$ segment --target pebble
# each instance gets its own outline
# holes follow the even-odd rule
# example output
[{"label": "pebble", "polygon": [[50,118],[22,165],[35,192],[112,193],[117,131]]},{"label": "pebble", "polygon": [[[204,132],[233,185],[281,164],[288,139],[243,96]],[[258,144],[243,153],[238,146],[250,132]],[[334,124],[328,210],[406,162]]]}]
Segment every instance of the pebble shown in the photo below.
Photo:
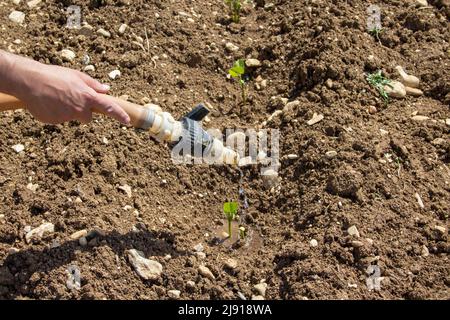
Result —
[{"label": "pebble", "polygon": [[420,90],[420,89],[408,87],[409,86],[405,86],[406,94],[409,95],[416,97],[422,96],[423,95],[423,91]]},{"label": "pebble", "polygon": [[114,80],[119,77],[121,76],[121,74],[120,70],[116,70],[118,69],[111,71],[108,75],[110,79]]},{"label": "pebble", "polygon": [[119,34],[124,34],[128,26],[127,24],[121,24],[121,25],[118,30]]},{"label": "pebble", "polygon": [[424,245],[422,245],[421,254],[424,258],[425,257],[429,256],[429,252],[428,248]]},{"label": "pebble", "polygon": [[446,125],[449,126],[450,126],[450,118],[447,118],[445,121]]},{"label": "pebble", "polygon": [[79,34],[82,35],[87,36],[91,36],[93,33],[94,28],[90,25],[88,24],[82,25],[79,31]]},{"label": "pebble", "polygon": [[425,121],[430,119],[430,118],[426,116],[416,115],[411,118],[411,119],[415,121]]},{"label": "pebble", "polygon": [[20,11],[14,11],[9,15],[9,19],[14,22],[20,24],[22,24],[24,21],[25,17],[25,13],[24,13]]},{"label": "pebble", "polygon": [[406,89],[402,82],[397,81],[393,81],[389,84],[391,85],[386,85],[385,84],[384,89],[389,96],[395,98],[404,98],[406,95]]},{"label": "pebble", "polygon": [[412,88],[418,88],[420,82],[419,78],[416,77],[412,75],[408,75],[401,66],[396,66],[395,68],[398,72],[401,78],[401,81],[403,85]]},{"label": "pebble", "polygon": [[79,290],[81,287],[81,273],[78,267],[73,265],[72,265],[67,268],[68,276],[68,278],[66,282],[67,288],[70,290]]},{"label": "pebble", "polygon": [[262,174],[262,178],[264,182],[270,185],[276,183],[278,179],[278,172],[273,169],[265,169]]},{"label": "pebble", "polygon": [[202,260],[206,259],[206,254],[203,252],[197,252],[195,253],[196,257],[200,260]]},{"label": "pebble", "polygon": [[84,67],[84,71],[86,72],[90,72],[91,70],[91,72],[95,71],[95,66],[93,65],[88,65]]},{"label": "pebble", "polygon": [[288,154],[287,157],[289,160],[293,160],[298,159],[298,155],[296,154]]},{"label": "pebble", "polygon": [[238,297],[242,300],[247,300],[247,299],[244,294],[238,291],[237,293]]},{"label": "pebble", "polygon": [[63,60],[67,62],[71,62],[75,59],[76,55],[73,51],[67,49],[63,49],[60,54]]},{"label": "pebble", "polygon": [[85,229],[78,231],[73,233],[73,234],[70,235],[70,237],[72,240],[76,240],[82,237],[83,237],[87,236],[88,232],[86,229]]},{"label": "pebble", "polygon": [[230,258],[225,261],[225,267],[229,268],[230,269],[236,269],[238,265],[238,262],[234,259]]},{"label": "pebble", "polygon": [[33,192],[36,192],[39,186],[38,184],[34,184],[30,182],[31,183],[28,183],[26,187],[27,187],[27,189]]},{"label": "pebble", "polygon": [[433,145],[437,146],[441,145],[445,145],[446,144],[446,140],[442,138],[438,138],[434,139],[431,143]]},{"label": "pebble", "polygon": [[357,240],[351,242],[352,247],[357,248],[363,247],[364,245],[365,244],[361,241],[355,241]]},{"label": "pebble", "polygon": [[80,246],[87,246],[88,242],[86,237],[82,236],[84,237],[79,238],[79,242]]},{"label": "pebble", "polygon": [[264,300],[266,299],[262,296],[258,295],[256,296],[252,296],[252,299],[250,300]]},{"label": "pebble", "polygon": [[126,184],[125,185],[119,186],[118,189],[124,191],[129,198],[133,197],[132,196],[132,190],[130,186]]},{"label": "pebble", "polygon": [[20,144],[15,144],[17,145],[12,146],[12,149],[18,153],[22,152],[22,150],[23,152],[25,148],[24,145]]},{"label": "pebble", "polygon": [[377,113],[377,108],[374,106],[372,105],[368,107],[368,111],[370,114],[374,114]]},{"label": "pebble", "polygon": [[414,1],[417,2],[415,3],[422,7],[427,7],[428,5],[428,4],[427,0],[418,0]]},{"label": "pebble", "polygon": [[156,261],[144,258],[138,251],[134,249],[129,249],[127,253],[129,261],[132,265],[139,276],[146,280],[154,280],[160,277],[162,273],[163,269],[162,265]]},{"label": "pebble", "polygon": [[169,298],[174,299],[179,299],[181,294],[181,291],[177,290],[170,290],[166,292],[168,293],[167,294]]},{"label": "pebble", "polygon": [[315,124],[323,120],[324,118],[325,117],[321,114],[314,113],[312,118],[307,122],[308,126],[309,124],[310,126]]},{"label": "pebble", "polygon": [[245,62],[246,67],[251,68],[256,68],[261,66],[262,65],[260,61],[257,59],[247,59]]},{"label": "pebble", "polygon": [[111,37],[111,33],[102,28],[100,28],[97,30],[97,34],[101,35],[108,38]]},{"label": "pebble", "polygon": [[330,89],[334,88],[333,87],[333,83],[332,79],[327,79],[325,83],[326,86]]},{"label": "pebble", "polygon": [[13,43],[18,45],[22,43],[22,40],[18,39],[17,39],[13,41]]},{"label": "pebble", "polygon": [[193,281],[190,280],[186,282],[186,287],[192,289],[194,289],[196,285],[197,284]]},{"label": "pebble", "polygon": [[331,150],[333,151],[329,151],[325,153],[325,154],[328,159],[331,159],[337,156],[338,152],[337,154],[337,151]]},{"label": "pebble", "polygon": [[260,283],[254,286],[254,288],[259,294],[261,296],[265,297],[266,293],[267,285],[268,287],[267,283],[263,282]]},{"label": "pebble", "polygon": [[201,275],[211,280],[215,280],[215,276],[213,274],[210,269],[205,266],[199,266],[198,270]]},{"label": "pebble", "polygon": [[27,4],[29,8],[33,8],[39,5],[42,1],[43,0],[30,0],[32,1],[28,1]]},{"label": "pebble", "polygon": [[225,47],[228,51],[233,52],[238,51],[239,49],[239,47],[230,42],[227,42],[225,45]]},{"label": "pebble", "polygon": [[192,248],[197,252],[203,252],[204,250],[204,246],[200,243],[196,245]]},{"label": "pebble", "polygon": [[318,241],[316,239],[312,239],[311,241],[310,239],[310,246],[313,247],[317,247],[318,245]]},{"label": "pebble", "polygon": [[350,227],[347,230],[348,234],[351,236],[361,237],[360,236],[360,234],[356,226],[354,225]]},{"label": "pebble", "polygon": [[434,229],[435,230],[440,233],[441,236],[445,236],[447,232],[446,228],[441,226],[435,226]]},{"label": "pebble", "polygon": [[43,237],[44,233],[50,233],[54,232],[54,225],[51,223],[43,223],[43,224],[36,228],[28,232],[25,237],[27,243],[29,243],[33,240],[39,239]]}]

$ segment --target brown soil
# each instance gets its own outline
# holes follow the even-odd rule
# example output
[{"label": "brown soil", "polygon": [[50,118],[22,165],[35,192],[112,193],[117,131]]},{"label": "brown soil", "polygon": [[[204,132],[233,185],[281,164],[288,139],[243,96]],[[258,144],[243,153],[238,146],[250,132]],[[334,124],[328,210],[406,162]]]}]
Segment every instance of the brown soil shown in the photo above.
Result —
[{"label": "brown soil", "polygon": [[[282,158],[280,189],[266,190],[257,167],[245,170],[244,184],[250,207],[245,222],[261,239],[256,249],[224,246],[210,240],[223,223],[222,202],[238,198],[239,173],[231,167],[174,166],[167,147],[154,142],[147,133],[123,128],[112,120],[100,117],[86,127],[75,123],[53,126],[40,124],[25,112],[5,113],[0,116],[0,215],[0,298],[67,299],[168,299],[167,290],[179,289],[183,299],[238,299],[237,291],[249,298],[255,293],[253,286],[265,278],[268,299],[450,299],[450,276],[448,224],[450,209],[450,127],[440,120],[450,118],[450,28],[450,6],[448,0],[429,0],[430,8],[417,8],[412,1],[379,1],[384,29],[379,42],[366,31],[367,1],[285,1],[254,1],[259,4],[275,3],[269,8],[246,6],[240,24],[229,23],[222,1],[162,1],[88,0],[84,1],[42,1],[41,10],[28,8],[24,0],[18,6],[7,0],[0,8],[0,21],[3,30],[0,47],[45,62],[83,70],[82,56],[87,53],[97,70],[90,75],[108,83],[108,73],[118,67],[123,76],[112,82],[113,95],[129,95],[129,100],[140,103],[146,98],[179,117],[200,102],[208,102],[215,108],[207,127],[223,129],[231,127],[255,128],[284,105],[278,97],[301,101],[296,107],[271,120],[268,127],[281,129],[281,155],[298,154],[298,159]],[[365,80],[365,73],[380,69],[391,78],[397,78],[394,66],[399,65],[420,78],[424,96],[384,102]],[[253,74],[269,81],[267,88],[257,91],[252,80],[248,105],[239,109],[240,87],[226,79],[226,70],[240,57],[254,57],[263,63]],[[134,248],[163,264],[163,274],[157,281],[143,281],[128,262],[126,250]],[[65,8],[71,4],[82,5],[83,19],[96,28],[102,27],[112,33],[111,38],[78,35],[78,31],[65,29]],[[24,227],[38,227],[43,221],[55,223],[55,230],[36,243],[26,244]],[[383,278],[380,291],[369,291],[366,285],[368,264],[378,264]],[[68,266],[77,265],[82,273],[81,289],[72,291],[66,288]],[[68,237],[79,229],[99,230],[86,247]],[[132,31],[145,39],[144,27],[149,35],[150,54],[133,44]],[[18,26],[7,19],[13,9],[27,13],[26,26]],[[78,54],[75,63],[63,63],[57,52],[67,48]],[[210,268],[216,278],[213,282],[197,273],[200,263]],[[306,124],[314,112],[324,114],[324,120],[310,127]],[[202,242],[207,256],[203,262],[192,248]],[[224,269],[224,261],[231,257],[238,261],[237,270]],[[229,41],[240,47],[238,51],[228,55],[223,44]],[[125,183],[133,187],[131,199],[117,187]],[[410,119],[414,111],[432,119],[420,122]],[[35,193],[26,188],[30,178],[40,186]],[[11,147],[20,142],[27,148],[18,155]],[[361,237],[349,236],[347,230],[355,224]],[[132,27],[120,36],[117,31],[122,22]],[[329,160],[324,154],[333,149],[338,155]],[[415,193],[421,196],[425,207],[420,209]],[[310,247],[310,239],[317,239],[318,247]],[[188,281],[196,282],[195,290],[186,285]],[[376,113],[368,113],[369,106],[376,106]],[[180,11],[189,12],[191,23]],[[442,234],[434,226],[447,227]],[[430,254],[423,256],[424,245]],[[11,44],[19,38],[22,44]]]}]

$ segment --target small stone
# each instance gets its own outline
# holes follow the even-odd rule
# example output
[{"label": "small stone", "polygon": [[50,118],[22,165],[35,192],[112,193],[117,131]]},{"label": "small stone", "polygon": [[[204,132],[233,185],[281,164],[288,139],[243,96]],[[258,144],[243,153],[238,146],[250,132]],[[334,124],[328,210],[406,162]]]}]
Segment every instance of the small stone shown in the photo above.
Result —
[{"label": "small stone", "polygon": [[270,169],[265,169],[262,173],[262,178],[264,182],[267,186],[271,186],[276,183],[277,183],[278,179],[278,172],[273,169],[268,168]]},{"label": "small stone", "polygon": [[435,226],[434,229],[436,231],[441,235],[439,236],[445,236],[447,232],[446,228],[441,226]]},{"label": "small stone", "polygon": [[261,81],[260,84],[260,88],[263,89],[267,88],[268,80],[265,79]]},{"label": "small stone", "polygon": [[227,42],[225,45],[225,47],[228,51],[233,52],[238,51],[239,49],[239,47],[230,42]]},{"label": "small stone", "polygon": [[73,234],[70,235],[70,237],[72,240],[76,240],[82,237],[88,236],[87,235],[88,233],[86,229],[85,229],[78,231],[73,233]]},{"label": "small stone", "polygon": [[30,183],[27,184],[27,189],[33,192],[36,192],[39,186],[38,184],[34,184],[30,182]]},{"label": "small stone", "polygon": [[33,8],[39,5],[42,1],[43,0],[31,0],[33,1],[28,1],[27,4],[29,8]]},{"label": "small stone", "polygon": [[396,81],[390,81],[392,82],[388,85],[386,85],[385,84],[384,89],[389,96],[395,98],[404,98],[406,95],[406,89],[402,82]]},{"label": "small stone", "polygon": [[260,283],[254,286],[254,288],[257,292],[261,296],[265,297],[266,293],[267,285],[268,287],[267,283],[263,282],[261,283]]},{"label": "small stone", "polygon": [[9,247],[8,253],[10,254],[14,254],[20,252],[20,250],[18,248],[12,247],[10,249]]},{"label": "small stone", "polygon": [[422,96],[423,95],[423,91],[419,89],[415,88],[410,88],[412,87],[405,86],[406,94],[409,95],[416,97]]},{"label": "small stone", "polygon": [[9,15],[9,19],[14,22],[20,24],[22,24],[24,21],[25,17],[25,13],[24,13],[20,11],[14,11]]},{"label": "small stone", "polygon": [[450,126],[450,118],[447,118],[445,121],[446,125],[449,126]]},{"label": "small stone", "polygon": [[312,239],[311,241],[310,239],[310,246],[313,247],[317,247],[318,245],[318,241],[316,239]]},{"label": "small stone", "polygon": [[200,243],[196,245],[192,248],[197,252],[203,252],[204,250],[204,246]]},{"label": "small stone", "polygon": [[91,72],[95,71],[95,66],[93,65],[88,65],[84,67],[84,71],[87,72]]},{"label": "small stone", "polygon": [[114,70],[112,71],[108,74],[108,75],[110,79],[114,80],[119,77],[121,76],[121,74],[120,70]]},{"label": "small stone", "polygon": [[364,243],[361,241],[354,240],[356,241],[352,241],[351,244],[353,248],[359,248],[364,246]]},{"label": "small stone", "polygon": [[370,114],[374,114],[377,113],[377,108],[374,106],[372,105],[368,107],[368,111]]},{"label": "small stone", "polygon": [[294,111],[294,109],[300,105],[300,101],[296,100],[286,103],[284,107],[283,108],[283,112],[290,112]]},{"label": "small stone", "polygon": [[245,61],[245,65],[249,68],[256,68],[261,66],[262,65],[260,61],[257,59],[248,59]]},{"label": "small stone", "polygon": [[72,51],[67,49],[63,49],[60,54],[63,60],[67,62],[71,62],[76,58],[76,54]]},{"label": "small stone", "polygon": [[326,152],[326,154],[325,154],[328,159],[331,159],[337,156],[337,152],[333,150],[331,151]]},{"label": "small stone", "polygon": [[102,28],[101,28],[97,30],[97,34],[101,35],[108,38],[112,36],[111,35],[110,32],[109,32]]},{"label": "small stone", "polygon": [[232,269],[232,270],[237,268],[238,264],[238,262],[234,259],[230,258],[226,260],[225,265],[226,268]]},{"label": "small stone", "polygon": [[323,120],[324,118],[325,117],[321,114],[314,113],[312,118],[307,122],[308,126],[309,124],[310,126],[315,124]]},{"label": "small stone", "polygon": [[421,254],[424,258],[425,257],[429,256],[429,252],[428,248],[424,245],[422,245]]},{"label": "small stone", "polygon": [[24,145],[20,144],[15,144],[17,145],[12,146],[12,148],[16,153],[20,153],[20,152],[24,151],[25,148]]},{"label": "small stone", "polygon": [[136,249],[132,249],[127,251],[129,261],[132,265],[139,276],[146,280],[154,280],[160,277],[162,273],[163,269],[162,265],[156,261],[144,258]]},{"label": "small stone", "polygon": [[244,294],[238,291],[237,293],[238,297],[242,300],[247,300],[247,299]]},{"label": "small stone", "polygon": [[421,7],[427,7],[428,5],[428,4],[427,0],[418,0],[414,1],[417,2],[415,3]]},{"label": "small stone", "polygon": [[214,279],[215,281],[215,276],[213,274],[210,269],[205,266],[199,266],[198,270],[201,275],[213,281]]},{"label": "small stone", "polygon": [[326,86],[330,89],[334,88],[333,87],[333,83],[332,79],[327,79],[325,83]]},{"label": "small stone", "polygon": [[196,283],[193,281],[190,280],[186,282],[186,287],[190,289],[194,289],[196,287]]},{"label": "small stone", "polygon": [[180,298],[181,292],[182,291],[176,290],[171,290],[167,291],[167,293],[168,297],[175,300]]},{"label": "small stone", "polygon": [[87,36],[91,36],[93,34],[94,30],[94,29],[91,25],[87,24],[86,24],[82,26],[81,27],[78,32],[81,35]]},{"label": "small stone", "polygon": [[121,24],[121,25],[118,30],[119,34],[124,34],[128,26],[127,24]]},{"label": "small stone", "polygon": [[80,246],[87,246],[88,242],[86,237],[82,236],[84,237],[79,238],[79,241],[78,239]]},{"label": "small stone", "polygon": [[51,223],[43,223],[43,224],[36,228],[28,232],[25,237],[27,243],[29,243],[34,240],[36,240],[42,238],[45,233],[50,233],[54,232],[54,225]]},{"label": "small stone", "polygon": [[289,160],[293,160],[298,159],[298,155],[296,154],[288,154],[287,157]]},{"label": "small stone", "polygon": [[118,189],[124,191],[129,198],[133,197],[132,196],[132,190],[130,186],[126,184],[125,185],[119,186]]},{"label": "small stone", "polygon": [[260,300],[264,300],[266,299],[262,296],[258,295],[254,296],[252,296],[251,300],[256,300],[254,301]]},{"label": "small stone", "polygon": [[347,230],[348,234],[351,236],[361,237],[360,236],[360,234],[356,226],[354,225],[350,227]]},{"label": "small stone", "polygon": [[20,39],[17,39],[12,42],[15,44],[20,45],[22,42]]},{"label": "small stone", "polygon": [[445,145],[446,144],[446,140],[442,138],[438,138],[434,139],[431,143],[433,145],[437,146],[441,145]]},{"label": "small stone", "polygon": [[426,116],[416,115],[411,118],[411,119],[415,121],[425,121],[430,119],[430,118]]},{"label": "small stone", "polygon": [[196,257],[200,260],[202,260],[206,259],[206,254],[203,252],[197,252],[195,253]]}]

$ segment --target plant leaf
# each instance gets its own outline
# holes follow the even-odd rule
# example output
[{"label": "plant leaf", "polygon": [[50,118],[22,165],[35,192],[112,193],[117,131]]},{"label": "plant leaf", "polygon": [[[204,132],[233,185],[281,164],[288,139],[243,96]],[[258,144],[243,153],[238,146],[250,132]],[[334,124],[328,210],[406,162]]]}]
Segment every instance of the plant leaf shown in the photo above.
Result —
[{"label": "plant leaf", "polygon": [[237,212],[238,205],[237,202],[225,202],[223,206],[223,209],[225,213],[230,214],[236,214]]}]

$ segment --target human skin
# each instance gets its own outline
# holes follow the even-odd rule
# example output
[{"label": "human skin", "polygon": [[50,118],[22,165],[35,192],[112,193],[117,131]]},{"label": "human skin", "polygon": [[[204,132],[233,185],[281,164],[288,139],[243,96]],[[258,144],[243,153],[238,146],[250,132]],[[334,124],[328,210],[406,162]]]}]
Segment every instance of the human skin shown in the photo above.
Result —
[{"label": "human skin", "polygon": [[92,112],[93,108],[125,124],[130,124],[130,119],[126,112],[117,104],[101,95],[108,92],[109,86],[101,83],[86,74],[79,71],[63,67],[45,64],[0,50],[0,92],[12,95],[24,102],[29,112],[39,121],[49,124],[57,124],[73,120],[77,120],[85,124],[92,120]]}]

